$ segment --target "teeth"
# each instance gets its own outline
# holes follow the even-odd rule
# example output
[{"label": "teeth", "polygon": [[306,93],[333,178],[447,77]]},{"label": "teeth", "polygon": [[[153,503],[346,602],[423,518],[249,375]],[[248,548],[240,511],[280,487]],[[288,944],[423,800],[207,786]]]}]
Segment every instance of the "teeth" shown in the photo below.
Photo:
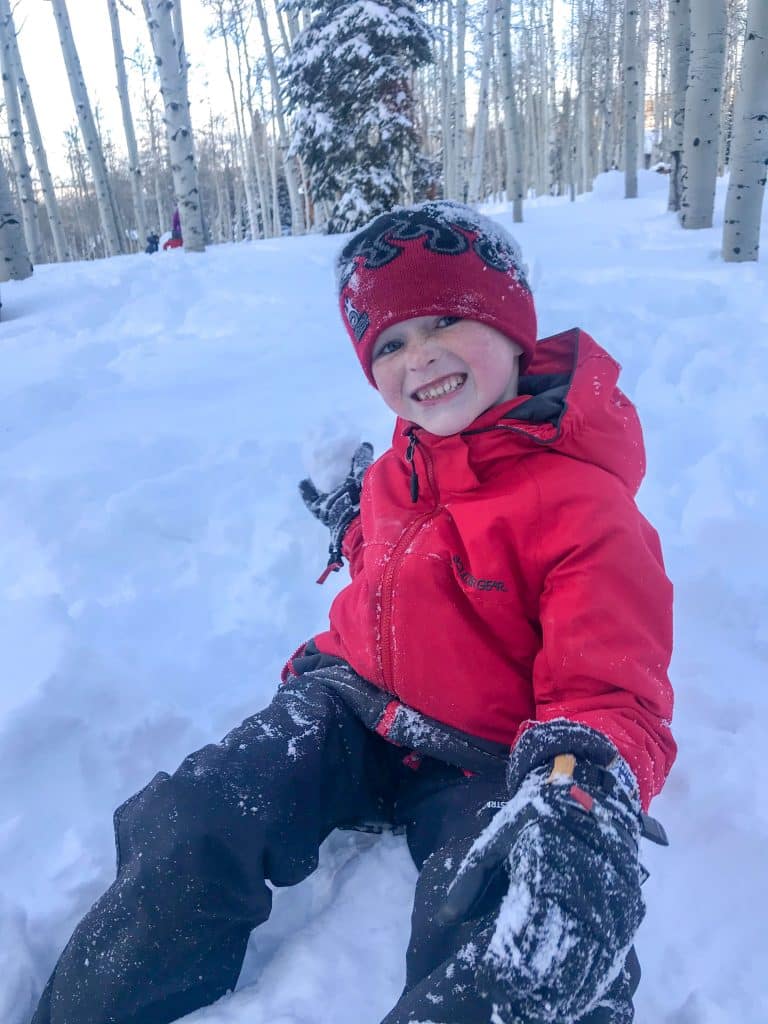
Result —
[{"label": "teeth", "polygon": [[415,392],[416,399],[420,401],[435,399],[454,391],[461,387],[466,379],[466,375],[453,375],[445,380],[437,386],[421,389]]}]

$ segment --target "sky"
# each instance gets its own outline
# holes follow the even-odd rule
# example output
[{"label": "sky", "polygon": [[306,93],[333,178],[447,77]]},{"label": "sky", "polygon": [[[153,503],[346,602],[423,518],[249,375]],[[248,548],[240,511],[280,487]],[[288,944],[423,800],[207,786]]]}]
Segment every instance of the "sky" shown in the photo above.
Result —
[{"label": "sky", "polygon": [[[52,170],[55,176],[67,175],[64,133],[77,120],[65,68],[52,6],[48,0],[18,0],[14,14],[21,54]],[[107,4],[105,0],[68,0],[67,6],[92,108],[99,107],[105,125],[110,129],[119,148],[125,149]],[[199,0],[184,0],[183,9],[186,46],[192,67],[190,78],[190,96],[194,114],[204,109],[207,121],[209,102],[215,111],[230,114],[231,104],[223,64],[223,43],[206,38],[206,28],[213,20]],[[141,9],[141,0],[127,0],[134,13],[119,9],[124,50],[128,56],[139,42],[151,53],[148,30]],[[137,102],[133,107],[134,122],[141,117]]]}]

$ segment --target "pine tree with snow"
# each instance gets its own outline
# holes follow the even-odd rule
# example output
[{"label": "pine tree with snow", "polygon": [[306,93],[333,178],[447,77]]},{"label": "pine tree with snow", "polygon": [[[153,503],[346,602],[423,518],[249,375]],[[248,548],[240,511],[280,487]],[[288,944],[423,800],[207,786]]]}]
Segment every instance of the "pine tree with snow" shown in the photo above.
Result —
[{"label": "pine tree with snow", "polygon": [[410,79],[412,70],[431,61],[430,31],[411,0],[313,0],[311,23],[296,38],[285,70],[288,96],[293,119],[292,151],[300,155],[308,171],[313,201],[328,208],[328,233],[352,230],[406,197],[407,180],[416,159],[418,146]]}]

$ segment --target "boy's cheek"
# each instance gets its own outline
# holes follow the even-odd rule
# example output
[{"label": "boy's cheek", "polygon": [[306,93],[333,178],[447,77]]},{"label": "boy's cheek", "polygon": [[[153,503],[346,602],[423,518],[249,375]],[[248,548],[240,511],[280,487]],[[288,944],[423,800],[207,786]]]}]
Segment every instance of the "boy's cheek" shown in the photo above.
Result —
[{"label": "boy's cheek", "polygon": [[405,409],[408,404],[402,396],[400,387],[386,375],[380,375],[378,379],[374,374],[374,379],[382,399],[389,408],[396,413],[399,414]]}]

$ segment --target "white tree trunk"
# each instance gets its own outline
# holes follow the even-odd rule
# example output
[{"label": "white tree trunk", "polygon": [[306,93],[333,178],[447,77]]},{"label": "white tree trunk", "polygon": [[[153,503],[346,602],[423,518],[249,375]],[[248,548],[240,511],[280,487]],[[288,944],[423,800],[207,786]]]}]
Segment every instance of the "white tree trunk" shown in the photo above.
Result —
[{"label": "white tree trunk", "polygon": [[[150,215],[150,225],[160,234],[170,219],[169,211],[165,210],[164,192],[161,180],[161,152],[159,143],[155,104],[155,98],[151,91],[149,82],[150,68],[146,62],[141,64],[144,117],[149,139],[150,157],[147,167],[152,183],[150,204],[153,209]],[[151,218],[154,218],[154,225],[151,224]]]},{"label": "white tree trunk", "polygon": [[185,252],[201,252],[205,250],[204,232],[198,178],[186,85],[186,59],[182,40],[177,38],[174,22],[180,26],[180,11],[176,10],[176,19],[172,16],[181,0],[143,0],[164,101],[164,118],[170,155],[175,197],[180,216]]},{"label": "white tree trunk", "polygon": [[624,152],[625,178],[625,198],[636,198],[638,194],[638,150],[639,132],[638,127],[640,92],[639,48],[638,44],[639,14],[638,0],[625,0],[624,31]]},{"label": "white tree trunk", "polygon": [[649,9],[648,0],[637,0],[639,11],[638,34],[638,114],[637,121],[639,162],[645,167],[645,114],[646,84],[650,36]]},{"label": "white tree trunk", "polygon": [[686,100],[682,176],[683,188],[680,213],[682,227],[692,229],[712,227],[717,170],[721,101],[727,27],[725,0],[691,0],[691,52]]},{"label": "white tree trunk", "polygon": [[104,239],[104,247],[107,255],[117,255],[123,251],[122,241],[115,216],[104,156],[94,120],[78,54],[75,45],[65,0],[51,0],[72,95],[84,144],[91,169]]},{"label": "white tree trunk", "polygon": [[[267,192],[266,169],[269,161],[268,140],[261,117],[250,102],[249,107],[249,114],[251,121],[250,146],[249,147],[256,184],[263,231],[265,237],[268,232],[268,226],[273,220],[271,206]],[[305,180],[301,173],[302,191],[305,198],[304,215],[304,223],[309,225],[309,213],[307,207],[309,195]],[[281,228],[278,222],[278,234]],[[299,163],[300,174],[302,169]],[[279,221],[279,212],[276,220]]]},{"label": "white tree trunk", "polygon": [[682,192],[681,172],[684,137],[685,109],[690,49],[690,0],[669,0],[670,89],[671,93],[670,172],[670,183],[668,210],[679,212]]},{"label": "white tree trunk", "polygon": [[768,3],[764,0],[750,0],[747,21],[747,29],[742,61],[741,86],[736,102],[730,164],[730,178],[726,203],[722,251],[724,260],[731,262],[758,260],[761,217],[768,165]]},{"label": "white tree trunk", "polygon": [[2,76],[11,155],[16,183],[16,189],[21,207],[22,224],[27,248],[34,264],[41,262],[36,203],[24,138],[13,49],[15,37],[8,0],[0,4],[0,72]]},{"label": "white tree trunk", "polygon": [[455,175],[454,194],[448,197],[464,201],[466,197],[466,87],[466,14],[467,0],[456,0],[456,54],[455,93],[454,142]]},{"label": "white tree trunk", "polygon": [[443,189],[446,198],[456,198],[456,172],[454,127],[451,114],[455,101],[455,92],[453,72],[453,21],[452,0],[445,0],[445,6],[441,3],[441,22],[438,37],[441,56],[440,64],[441,112],[442,151],[443,165]]},{"label": "white tree trunk", "polygon": [[543,136],[545,143],[542,155],[542,165],[544,169],[545,194],[551,193],[552,178],[551,155],[555,151],[557,127],[556,105],[557,87],[557,66],[554,21],[554,0],[546,0],[541,13],[541,28],[539,32],[540,59],[542,79],[541,111]]},{"label": "white tree trunk", "polygon": [[[289,156],[289,137],[285,119],[281,85],[278,76],[263,0],[255,0],[255,7],[261,30],[270,79],[278,129],[279,148],[289,196],[292,234],[300,234],[305,230],[303,205],[298,186],[299,177],[294,158]],[[275,210],[275,216],[279,216],[279,212]]]},{"label": "white tree trunk", "polygon": [[0,160],[0,281],[21,280],[30,276],[33,270],[25,242],[22,228],[14,206],[4,165]]},{"label": "white tree trunk", "polygon": [[512,64],[511,39],[511,0],[501,0],[499,7],[500,38],[499,43],[499,60],[501,66],[505,153],[505,178],[507,201],[513,200],[513,220],[517,223],[523,222],[524,174],[523,138],[519,118]]},{"label": "white tree trunk", "polygon": [[488,101],[492,36],[495,4],[497,0],[486,0],[481,59],[478,105],[475,127],[470,177],[468,191],[469,202],[473,203],[478,202],[481,196],[486,136],[488,123],[489,105]]},{"label": "white tree trunk", "polygon": [[253,181],[252,159],[245,133],[242,112],[238,99],[232,68],[228,27],[225,18],[224,6],[222,0],[217,0],[216,9],[218,29],[223,41],[225,53],[225,70],[229,85],[232,102],[237,142],[243,174],[245,195],[249,221],[251,238],[256,239],[259,234],[259,226],[257,210],[257,199]]},{"label": "white tree trunk", "polygon": [[145,245],[147,234],[147,220],[143,186],[143,180],[130,103],[124,53],[123,48],[116,0],[107,0],[111,27],[118,89],[129,160],[129,171],[138,239],[140,250]]},{"label": "white tree trunk", "polygon": [[602,64],[603,81],[599,104],[600,112],[602,119],[602,129],[600,135],[599,157],[597,166],[598,172],[611,170],[614,163],[614,115],[616,99],[614,81],[614,71],[615,59],[614,46],[616,9],[615,4],[610,3],[607,14],[607,32],[604,41],[605,49]]},{"label": "white tree trunk", "polygon": [[[235,7],[239,30],[237,50],[243,129],[247,150],[249,173],[251,179],[255,179],[263,232],[266,237],[270,220],[270,203],[267,195],[262,163],[261,145],[264,134],[261,118],[254,107],[254,83],[257,79],[254,75],[247,44],[247,28],[243,16],[242,0]],[[279,210],[276,217],[277,224],[274,233],[280,235]],[[250,122],[250,139],[248,136],[246,124],[246,111]],[[269,159],[264,152],[264,164]],[[286,53],[290,51],[286,42]],[[257,88],[261,93],[261,87],[257,84]],[[244,66],[245,75],[241,74]],[[295,166],[299,164],[298,157]]]},{"label": "white tree trunk", "polygon": [[51,175],[39,125],[26,78],[20,54],[8,0],[0,0],[0,10],[9,14],[9,39],[11,43],[11,56],[14,65],[20,100],[29,133],[30,143],[35,161],[57,261],[69,260],[71,255]]},{"label": "white tree trunk", "polygon": [[594,25],[594,4],[590,4],[586,13],[580,9],[580,32],[582,36],[582,43],[579,61],[579,84],[578,107],[579,127],[577,140],[578,148],[578,185],[580,193],[592,191],[594,174],[593,109],[593,47]]}]

